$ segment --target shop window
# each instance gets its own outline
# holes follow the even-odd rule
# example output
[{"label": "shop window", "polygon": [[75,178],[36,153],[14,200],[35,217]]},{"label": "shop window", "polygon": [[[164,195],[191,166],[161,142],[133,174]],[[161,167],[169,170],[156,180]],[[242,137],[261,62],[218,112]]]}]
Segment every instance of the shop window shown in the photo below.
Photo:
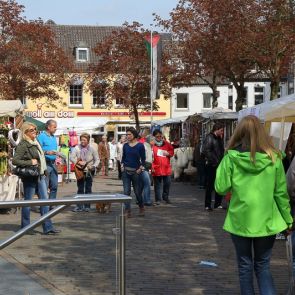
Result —
[{"label": "shop window", "polygon": [[229,85],[228,88],[228,109],[234,110],[233,109],[233,85]]},{"label": "shop window", "polygon": [[106,102],[105,92],[103,90],[99,89],[95,89],[94,88],[93,93],[92,105],[95,107],[101,106],[104,107]]},{"label": "shop window", "polygon": [[70,106],[82,106],[83,100],[83,85],[79,84],[80,85],[70,85]]},{"label": "shop window", "polygon": [[88,48],[76,48],[76,60],[79,62],[85,62],[89,61],[89,53]]},{"label": "shop window", "polygon": [[279,89],[277,96],[277,98],[280,98],[282,95],[282,86],[280,86]]},{"label": "shop window", "polygon": [[294,92],[294,82],[292,81],[288,83],[288,95],[295,93]]},{"label": "shop window", "polygon": [[188,109],[188,94],[186,93],[177,93],[176,96],[176,109]]},{"label": "shop window", "polygon": [[203,93],[203,108],[211,108],[212,106],[212,93]]},{"label": "shop window", "polygon": [[247,108],[248,106],[248,87],[244,87],[244,97],[243,108]]},{"label": "shop window", "polygon": [[256,86],[255,88],[254,86],[254,103],[255,105],[260,104],[264,102],[264,87],[260,86]]}]

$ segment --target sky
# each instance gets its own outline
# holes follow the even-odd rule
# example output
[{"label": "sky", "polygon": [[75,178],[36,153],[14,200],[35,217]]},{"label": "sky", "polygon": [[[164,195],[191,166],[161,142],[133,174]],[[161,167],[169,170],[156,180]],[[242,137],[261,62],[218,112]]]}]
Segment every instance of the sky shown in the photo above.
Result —
[{"label": "sky", "polygon": [[25,6],[25,11],[24,15],[28,20],[35,19],[39,17],[45,21],[52,19],[56,24],[73,25],[94,25],[111,26],[122,25],[126,20],[130,23],[134,21],[138,21],[148,29],[153,22],[153,18],[152,13],[156,13],[165,19],[169,18],[169,12],[176,7],[178,0],[15,0],[20,4]]}]

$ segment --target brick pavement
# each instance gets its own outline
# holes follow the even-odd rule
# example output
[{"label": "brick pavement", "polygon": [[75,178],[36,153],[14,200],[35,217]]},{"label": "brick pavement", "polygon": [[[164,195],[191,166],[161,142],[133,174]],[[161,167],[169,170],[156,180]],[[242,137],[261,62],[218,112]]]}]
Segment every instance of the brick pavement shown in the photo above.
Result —
[{"label": "brick pavement", "polygon": [[[209,213],[203,211],[203,191],[198,190],[196,186],[186,183],[173,182],[171,189],[172,205],[162,205],[158,207],[147,207],[145,218],[137,216],[138,209],[133,204],[133,217],[127,221],[127,295],[134,295],[219,294],[239,294],[236,265],[233,247],[229,235],[222,230],[222,226],[225,215],[225,210]],[[46,236],[39,234],[32,236],[25,236],[2,251],[2,257],[13,263],[49,290],[56,295],[66,294],[71,295],[103,295],[116,294],[116,267],[115,250],[116,240],[112,230],[116,225],[116,218],[119,213],[119,206],[115,205],[110,214],[97,214],[94,209],[91,213],[74,213],[69,209],[54,218],[55,225],[62,230],[62,234],[55,236]],[[277,241],[275,245],[272,262],[272,269],[275,281],[279,294],[286,294],[288,277],[287,270],[285,245],[284,241]],[[106,178],[97,177],[93,187],[95,192],[109,193],[122,192],[121,182],[112,175]],[[8,215],[0,215],[1,230],[0,235],[1,239],[18,229],[20,217],[18,213]],[[59,196],[75,194],[76,189],[76,183],[72,182],[59,187]],[[198,265],[201,260],[215,261],[219,266],[215,268]],[[38,215],[32,213],[33,217]]]}]

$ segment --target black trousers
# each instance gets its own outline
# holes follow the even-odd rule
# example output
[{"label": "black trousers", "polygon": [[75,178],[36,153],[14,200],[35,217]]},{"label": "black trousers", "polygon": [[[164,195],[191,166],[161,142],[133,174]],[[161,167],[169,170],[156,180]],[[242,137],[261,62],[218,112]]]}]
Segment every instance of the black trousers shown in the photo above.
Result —
[{"label": "black trousers", "polygon": [[[206,181],[207,179],[206,188],[205,203],[205,207],[207,207],[211,208],[212,192],[215,191],[214,186],[214,182],[215,182],[217,166],[208,165],[207,164],[205,168],[206,174]],[[221,205],[222,201],[222,196],[215,192],[215,199],[214,208],[216,208]]]},{"label": "black trousers", "polygon": [[117,165],[118,173],[118,179],[122,179],[122,176],[121,163],[118,159],[117,161]]}]

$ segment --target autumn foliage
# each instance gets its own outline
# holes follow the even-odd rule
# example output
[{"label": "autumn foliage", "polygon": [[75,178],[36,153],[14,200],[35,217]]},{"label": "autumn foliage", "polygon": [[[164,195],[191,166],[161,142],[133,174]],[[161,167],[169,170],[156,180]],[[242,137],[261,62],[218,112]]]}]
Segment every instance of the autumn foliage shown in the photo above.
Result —
[{"label": "autumn foliage", "polygon": [[56,100],[60,99],[57,90],[64,87],[67,79],[66,74],[71,69],[71,65],[68,59],[56,43],[54,35],[50,28],[39,19],[34,21],[28,21],[21,16],[24,7],[11,0],[0,0],[0,95],[0,99],[22,99],[26,97],[35,100],[42,98],[46,98],[47,103],[53,105]]},{"label": "autumn foliage", "polygon": [[295,49],[294,34],[295,27],[293,9],[293,1],[280,0],[180,0],[176,8],[171,12],[169,20],[163,20],[160,16],[156,16],[156,20],[159,25],[171,32],[174,40],[172,64],[175,70],[173,81],[173,86],[186,85],[194,85],[198,77],[211,87],[213,99],[212,108],[217,106],[216,86],[224,80],[232,83],[237,91],[236,109],[240,110],[245,102],[246,94],[244,84],[250,80],[256,80],[263,77],[271,82],[271,100],[277,96],[280,79],[285,76],[291,64]]},{"label": "autumn foliage", "polygon": [[[123,106],[129,109],[130,113],[134,116],[137,128],[139,128],[139,110],[150,110],[151,106],[150,99],[150,85],[151,81],[150,68],[150,59],[145,44],[145,36],[150,33],[146,30],[138,23],[129,24],[125,23],[123,26],[114,31],[95,47],[95,54],[99,57],[99,61],[91,65],[90,86],[91,89],[102,89],[106,98],[106,106],[111,107],[117,97],[121,100]],[[162,60],[160,73],[161,77],[160,84],[161,92],[166,98],[170,97],[170,89],[168,81],[169,76],[167,72],[166,62],[162,55]],[[154,100],[153,107],[155,111],[158,107],[157,102]]]}]

